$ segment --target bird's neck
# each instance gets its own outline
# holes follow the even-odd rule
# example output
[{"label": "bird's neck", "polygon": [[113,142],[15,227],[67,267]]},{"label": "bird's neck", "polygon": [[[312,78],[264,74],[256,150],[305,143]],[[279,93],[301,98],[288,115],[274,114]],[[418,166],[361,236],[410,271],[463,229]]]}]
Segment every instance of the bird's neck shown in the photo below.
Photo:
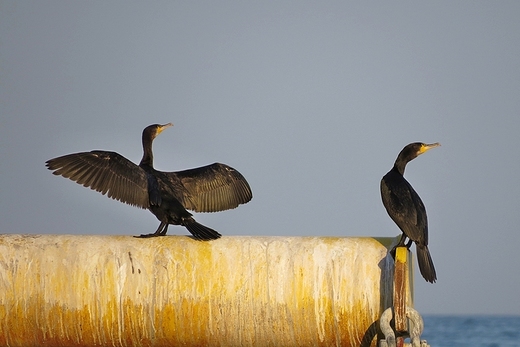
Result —
[{"label": "bird's neck", "polygon": [[146,166],[152,168],[153,168],[153,157],[152,146],[152,142],[150,141],[147,142],[143,141],[143,156],[139,165],[140,167]]},{"label": "bird's neck", "polygon": [[399,158],[395,161],[393,169],[394,170],[398,172],[402,175],[404,175],[405,169],[407,163],[408,162],[403,160]]}]

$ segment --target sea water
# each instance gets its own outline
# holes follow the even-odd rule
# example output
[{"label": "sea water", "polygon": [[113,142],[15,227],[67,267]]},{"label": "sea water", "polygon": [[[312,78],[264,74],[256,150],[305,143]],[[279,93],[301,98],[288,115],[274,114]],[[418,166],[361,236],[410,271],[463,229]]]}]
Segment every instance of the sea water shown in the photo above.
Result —
[{"label": "sea water", "polygon": [[423,315],[424,329],[421,339],[426,340],[431,347],[520,347],[520,316],[451,316]]}]

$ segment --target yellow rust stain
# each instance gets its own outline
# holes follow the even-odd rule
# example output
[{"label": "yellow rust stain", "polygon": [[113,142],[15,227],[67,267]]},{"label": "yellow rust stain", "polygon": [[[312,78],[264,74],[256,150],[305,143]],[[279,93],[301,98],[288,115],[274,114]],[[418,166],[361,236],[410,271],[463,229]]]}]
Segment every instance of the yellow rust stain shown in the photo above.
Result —
[{"label": "yellow rust stain", "polygon": [[[71,309],[58,305],[51,306],[37,312],[25,312],[23,307],[19,306],[10,315],[10,323],[18,322],[7,327],[8,334],[1,334],[0,341],[1,345],[22,346],[44,343],[49,346],[92,346],[101,345],[128,346],[169,346],[173,345],[194,346],[210,345],[214,346],[237,345],[229,342],[234,341],[243,345],[282,346],[302,346],[306,345],[321,346],[339,345],[346,346],[358,346],[364,333],[363,326],[368,327],[375,319],[367,314],[362,303],[357,304],[348,310],[336,315],[330,302],[324,307],[324,330],[321,338],[315,320],[315,307],[324,305],[307,298],[306,305],[296,310],[288,305],[275,305],[255,314],[254,320],[263,319],[263,327],[255,327],[242,324],[214,327],[214,334],[209,333],[208,314],[211,305],[207,302],[184,300],[178,305],[167,305],[161,310],[153,310],[153,317],[146,316],[150,311],[128,302],[117,309],[123,311],[123,319],[110,322],[114,313],[110,313],[103,317],[91,317],[89,308]],[[110,302],[108,312],[116,307],[115,302]],[[28,303],[34,307],[40,306],[37,297],[34,303]],[[233,302],[220,303],[232,309]],[[241,330],[242,340],[237,339],[237,329]],[[153,321],[153,328],[146,324],[147,319]],[[223,316],[223,320],[234,318]]]}]

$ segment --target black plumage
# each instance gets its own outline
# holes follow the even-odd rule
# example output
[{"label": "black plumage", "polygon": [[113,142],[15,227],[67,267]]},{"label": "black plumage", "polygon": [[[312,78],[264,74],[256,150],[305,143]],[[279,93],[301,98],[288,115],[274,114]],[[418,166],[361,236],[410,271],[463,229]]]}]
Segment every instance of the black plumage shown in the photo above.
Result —
[{"label": "black plumage", "polygon": [[[380,187],[383,204],[392,220],[394,221],[403,233],[397,247],[406,245],[409,248],[414,241],[416,245],[417,257],[420,271],[425,280],[431,283],[435,282],[437,278],[433,262],[428,247],[428,226],[426,210],[422,201],[419,196],[403,175],[407,163],[432,148],[440,146],[440,143],[426,144],[417,142],[405,146],[399,154],[392,169],[382,178]],[[406,244],[406,238],[410,239]]]},{"label": "black plumage", "polygon": [[185,226],[196,239],[203,240],[217,239],[222,235],[211,228],[198,224],[187,210],[198,212],[216,212],[234,208],[251,200],[252,192],[246,179],[236,170],[224,164],[217,163],[197,168],[174,172],[164,172],[153,169],[153,160],[152,143],[156,136],[173,124],[169,123],[164,125],[155,124],[144,128],[142,136],[143,156],[139,166],[115,152],[97,150],[71,154],[48,160],[45,165],[55,174],[63,176],[116,200],[151,211],[160,220],[160,225],[154,233],[141,235],[141,237],[165,236],[169,224]]}]

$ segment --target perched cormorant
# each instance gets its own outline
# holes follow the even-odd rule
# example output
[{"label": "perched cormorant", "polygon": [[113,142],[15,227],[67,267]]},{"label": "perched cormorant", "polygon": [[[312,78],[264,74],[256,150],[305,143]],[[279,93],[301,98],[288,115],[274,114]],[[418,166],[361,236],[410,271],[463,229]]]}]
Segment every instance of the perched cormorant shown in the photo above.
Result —
[{"label": "perched cormorant", "polygon": [[390,217],[397,225],[403,233],[397,246],[404,246],[406,238],[410,238],[406,246],[410,248],[412,241],[416,243],[417,258],[420,271],[425,280],[431,283],[435,282],[437,278],[435,268],[428,249],[428,228],[426,211],[424,205],[419,196],[405,178],[403,177],[406,165],[410,161],[432,148],[440,146],[439,143],[428,144],[420,143],[411,143],[404,147],[397,157],[393,167],[381,180],[381,195],[383,203]]},{"label": "perched cormorant", "polygon": [[236,170],[224,164],[216,163],[202,167],[175,172],[165,172],[154,170],[153,163],[152,142],[162,131],[173,125],[169,123],[164,125],[154,124],[147,127],[142,132],[143,158],[138,166],[116,152],[97,150],[71,154],[48,160],[45,165],[56,175],[60,175],[122,202],[145,209],[149,209],[161,222],[155,233],[140,235],[139,237],[165,236],[169,224],[185,226],[196,239],[203,240],[217,239],[221,236],[218,232],[196,222],[187,209],[198,212],[213,212],[231,209],[248,202],[252,199],[252,192],[245,178]]}]

